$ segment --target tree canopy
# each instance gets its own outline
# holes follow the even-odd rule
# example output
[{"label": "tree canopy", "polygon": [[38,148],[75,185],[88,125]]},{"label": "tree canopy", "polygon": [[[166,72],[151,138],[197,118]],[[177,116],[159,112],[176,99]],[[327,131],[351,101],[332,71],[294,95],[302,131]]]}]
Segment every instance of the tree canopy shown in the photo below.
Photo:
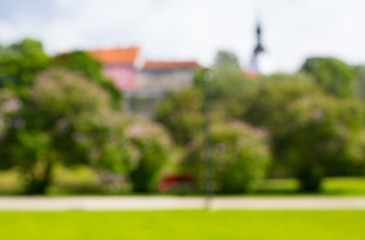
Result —
[{"label": "tree canopy", "polygon": [[81,51],[74,51],[72,52],[59,55],[53,58],[52,65],[61,67],[80,72],[82,74],[88,79],[101,86],[109,92],[112,97],[112,103],[115,108],[120,108],[121,104],[121,92],[117,89],[116,89],[111,80],[106,78],[102,73],[102,64],[93,58],[85,52]]},{"label": "tree canopy", "polygon": [[[187,155],[183,163],[183,171],[192,174],[196,178],[198,189],[205,190],[205,185],[207,170],[206,161],[211,161],[213,171],[214,191],[222,193],[241,193],[251,191],[256,181],[262,178],[266,175],[266,171],[271,159],[270,151],[267,143],[268,139],[264,131],[250,127],[250,126],[239,121],[232,122],[217,122],[212,124],[209,133],[211,142],[208,150],[202,139],[197,139],[189,146]],[[207,153],[208,159],[203,158]]]},{"label": "tree canopy", "polygon": [[121,150],[125,142],[123,135],[123,119],[121,115],[110,108],[110,97],[104,89],[94,84],[81,75],[61,68],[50,68],[37,75],[29,93],[30,97],[24,104],[11,118],[7,129],[4,135],[0,140],[2,166],[12,167],[17,166],[28,180],[27,192],[32,193],[44,192],[52,180],[52,171],[55,163],[60,162],[65,165],[80,164],[86,164],[121,172],[125,171],[125,164],[129,154]]},{"label": "tree canopy", "polygon": [[353,96],[352,83],[354,79],[353,69],[345,63],[340,60],[333,58],[313,57],[315,58],[308,58],[300,70],[312,76],[316,83],[321,87],[328,93],[341,98]]},{"label": "tree canopy", "polygon": [[44,69],[50,62],[49,58],[44,52],[42,44],[38,41],[30,39],[26,39],[7,46],[0,48],[0,87],[6,87],[14,90],[19,97],[23,99],[27,97],[29,87],[32,83],[36,74],[40,71]]},{"label": "tree canopy", "polygon": [[301,189],[307,191],[319,191],[322,178],[331,170],[339,166],[345,167],[348,162],[363,160],[363,156],[359,154],[362,150],[362,138],[363,106],[358,100],[342,100],[326,94],[309,81],[292,81],[274,81],[263,85],[242,118],[256,126],[268,128],[272,138],[272,150],[275,157],[275,161],[284,162],[286,166],[292,167],[294,174],[301,182]]}]

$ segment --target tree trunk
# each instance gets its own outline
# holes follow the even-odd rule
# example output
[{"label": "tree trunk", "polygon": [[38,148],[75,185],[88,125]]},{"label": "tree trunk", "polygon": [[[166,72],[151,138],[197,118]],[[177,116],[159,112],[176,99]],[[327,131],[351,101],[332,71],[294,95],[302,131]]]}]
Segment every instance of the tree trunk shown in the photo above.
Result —
[{"label": "tree trunk", "polygon": [[303,192],[320,192],[321,188],[321,184],[323,179],[323,172],[321,168],[317,166],[309,166],[299,170],[298,177],[298,179],[300,183],[300,191]]},{"label": "tree trunk", "polygon": [[45,194],[49,185],[51,184],[52,180],[52,172],[53,166],[51,160],[48,160],[44,168],[43,173],[35,176],[35,174],[31,174],[29,180],[25,189],[25,194],[30,195],[41,195]]}]

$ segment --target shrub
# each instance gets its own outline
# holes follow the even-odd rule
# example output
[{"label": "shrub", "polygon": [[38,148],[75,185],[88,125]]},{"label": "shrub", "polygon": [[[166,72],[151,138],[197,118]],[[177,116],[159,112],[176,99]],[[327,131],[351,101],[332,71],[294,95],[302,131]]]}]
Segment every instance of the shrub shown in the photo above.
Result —
[{"label": "shrub", "polygon": [[199,140],[195,142],[195,146],[191,146],[191,150],[183,164],[183,169],[195,177],[200,190],[204,189],[205,175],[205,167],[203,154],[208,154],[208,158],[212,163],[214,171],[214,191],[222,193],[240,193],[250,191],[255,181],[265,176],[265,171],[270,161],[270,152],[266,140],[266,136],[264,132],[253,128],[241,122],[229,122],[227,123],[216,123],[212,126],[210,135],[211,143],[208,152],[204,150],[203,141]]},{"label": "shrub", "polygon": [[127,137],[136,150],[136,154],[132,168],[129,174],[129,176],[133,186],[133,191],[138,192],[148,192],[155,191],[157,187],[158,178],[161,170],[165,165],[169,158],[171,149],[171,142],[166,130],[157,124],[146,122],[138,122],[130,125],[127,129]]},{"label": "shrub", "polygon": [[296,78],[273,81],[263,85],[251,103],[243,118],[254,126],[266,128],[270,132],[271,140],[271,148],[273,152],[275,165],[285,166],[288,171],[300,181],[300,190],[313,192],[320,191],[322,179],[326,175],[350,166],[355,162],[362,159],[361,153],[362,143],[361,131],[363,120],[363,107],[360,101],[352,99],[340,99],[320,91],[318,86],[307,81],[294,81]]},{"label": "shrub", "polygon": [[56,162],[66,165],[85,164],[118,172],[124,172],[128,170],[125,164],[128,160],[129,155],[125,148],[123,132],[122,116],[111,108],[108,92],[79,74],[60,68],[49,68],[37,75],[29,92],[29,97],[17,111],[11,115],[7,122],[8,125],[0,139],[0,167],[5,168],[16,167],[22,174],[27,182],[26,192],[30,194],[45,193],[48,187],[52,182],[52,173]]},{"label": "shrub", "polygon": [[198,89],[192,88],[176,92],[171,92],[167,98],[163,100],[157,109],[156,116],[157,121],[163,124],[170,131],[171,135],[176,143],[179,144],[184,145],[188,143],[197,136],[201,134],[201,130],[203,125],[203,117],[202,112],[203,96],[202,92]]},{"label": "shrub", "polygon": [[328,93],[341,98],[349,97],[353,95],[352,87],[352,83],[354,79],[354,73],[352,68],[345,63],[340,60],[333,58],[313,57],[315,58],[308,58],[303,65],[300,70],[312,76],[315,82]]}]

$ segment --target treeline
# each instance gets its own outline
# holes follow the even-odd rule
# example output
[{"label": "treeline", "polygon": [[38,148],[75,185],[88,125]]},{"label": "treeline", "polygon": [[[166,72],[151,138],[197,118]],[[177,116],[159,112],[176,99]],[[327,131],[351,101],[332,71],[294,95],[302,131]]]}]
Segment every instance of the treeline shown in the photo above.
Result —
[{"label": "treeline", "polygon": [[[365,66],[349,66],[340,60],[332,58],[309,58],[295,74],[276,74],[268,76],[259,76],[254,79],[242,72],[233,53],[222,51],[217,54],[215,65],[210,69],[202,69],[196,73],[195,84],[192,88],[170,93],[157,110],[157,120],[169,129],[172,137],[177,144],[185,149],[186,154],[182,166],[182,171],[188,174],[192,174],[203,183],[201,178],[204,174],[204,149],[206,149],[204,126],[208,123],[210,127],[211,160],[214,167],[215,191],[220,192],[245,192],[251,190],[256,180],[265,176],[274,177],[295,177],[300,183],[300,191],[320,192],[322,180],[326,176],[364,175],[365,146],[364,123],[364,98]],[[207,115],[201,110],[204,105],[209,109]]]},{"label": "treeline", "polygon": [[209,160],[213,168],[214,191],[224,193],[238,193],[251,191],[257,179],[268,177],[294,177],[299,179],[301,191],[319,191],[324,177],[334,175],[362,175],[364,171],[365,141],[363,132],[365,91],[365,67],[359,66],[354,67],[334,58],[312,58],[307,60],[296,74],[277,74],[269,76],[259,76],[253,79],[242,71],[234,54],[222,51],[218,53],[214,66],[210,69],[200,69],[196,71],[193,87],[172,92],[156,108],[156,121],[142,120],[121,110],[121,95],[101,73],[102,65],[81,50],[52,57],[44,53],[41,43],[28,39],[6,46],[0,46],[0,169],[16,169],[26,181],[25,193],[33,194],[44,193],[52,182],[54,169],[60,165],[67,167],[85,165],[101,171],[113,173],[123,176],[135,192],[156,191],[159,180],[165,173],[192,177],[194,184],[189,191],[201,191],[205,189],[206,164]]},{"label": "treeline", "polygon": [[110,80],[104,78],[101,73],[101,65],[84,52],[78,51],[52,57],[47,56],[44,52],[41,43],[27,39],[20,42],[7,46],[0,47],[0,169],[16,169],[26,183],[24,192],[28,194],[41,194],[46,192],[48,186],[52,183],[54,169],[60,165],[67,167],[85,165],[101,171],[105,171],[122,175],[131,182],[133,191],[156,191],[158,170],[168,161],[168,154],[172,145],[167,131],[157,123],[145,121],[123,113],[120,107],[121,103],[120,93],[114,88]]}]

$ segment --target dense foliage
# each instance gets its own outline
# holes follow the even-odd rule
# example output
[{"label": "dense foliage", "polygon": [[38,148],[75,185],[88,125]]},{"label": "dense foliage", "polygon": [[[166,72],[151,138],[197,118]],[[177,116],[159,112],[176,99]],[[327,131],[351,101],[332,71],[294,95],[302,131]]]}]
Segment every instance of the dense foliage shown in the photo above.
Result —
[{"label": "dense foliage", "polygon": [[9,46],[0,47],[0,87],[4,87],[12,89],[20,98],[26,98],[28,94],[29,87],[32,83],[34,79],[35,74],[43,69],[48,65],[50,61],[49,57],[45,54],[41,43],[35,40],[27,39],[14,43]]},{"label": "dense foliage", "polygon": [[61,67],[80,72],[87,78],[93,82],[99,85],[108,91],[112,98],[114,108],[120,108],[121,102],[121,94],[119,90],[115,88],[111,80],[102,75],[102,64],[93,58],[85,52],[81,51],[72,51],[74,52],[62,54],[57,56],[52,59],[52,65]]},{"label": "dense foliage", "polygon": [[312,76],[316,83],[328,93],[341,98],[353,96],[352,83],[354,79],[353,69],[345,63],[340,60],[333,58],[322,58],[318,57],[316,58],[308,58],[305,62],[301,69],[303,72],[307,73]]},{"label": "dense foliage", "polygon": [[127,134],[128,138],[135,149],[135,155],[133,163],[134,165],[129,174],[133,187],[134,192],[145,192],[156,191],[160,174],[162,169],[167,163],[169,159],[172,146],[170,138],[165,129],[160,126],[160,125],[147,122],[139,122],[128,125]]},{"label": "dense foliage", "polygon": [[257,91],[256,97],[252,98],[250,106],[242,117],[253,125],[267,128],[272,136],[272,150],[275,156],[275,161],[287,167],[301,181],[301,189],[307,191],[320,191],[320,183],[324,176],[329,173],[345,167],[348,162],[363,160],[361,139],[363,116],[363,106],[358,100],[341,100],[325,94],[310,81],[293,77],[292,79],[267,82]]},{"label": "dense foliage", "polygon": [[[270,160],[270,152],[267,143],[267,137],[264,132],[253,128],[236,120],[236,122],[216,123],[211,126],[210,135],[210,142],[207,147],[203,141],[198,140],[190,146],[189,153],[183,163],[183,171],[194,175],[197,182],[197,186],[204,191],[206,178],[207,170],[205,161],[211,161],[213,171],[214,191],[221,193],[240,193],[250,191],[257,180],[263,178]],[[208,155],[204,160],[204,154]]]},{"label": "dense foliage", "polygon": [[365,65],[362,65],[354,67],[355,77],[353,84],[353,90],[354,94],[364,102],[365,102]]},{"label": "dense foliage", "polygon": [[202,113],[203,101],[203,94],[201,90],[196,88],[188,89],[176,92],[172,92],[162,101],[157,110],[156,115],[156,119],[163,124],[169,129],[171,134],[173,138],[176,143],[184,145],[188,143],[193,140],[196,136],[201,135],[202,131],[203,123],[204,122]]},{"label": "dense foliage", "polygon": [[30,90],[28,100],[9,119],[7,129],[1,141],[1,165],[11,167],[15,166],[22,172],[28,183],[27,193],[43,193],[52,180],[52,171],[55,163],[60,162],[66,165],[83,164],[107,168],[115,171],[122,172],[126,170],[124,164],[127,159],[128,154],[120,150],[123,146],[124,140],[122,128],[123,125],[121,115],[110,108],[109,96],[106,91],[91,82],[80,75],[60,68],[51,68],[37,75]]},{"label": "dense foliage", "polygon": [[266,76],[249,76],[244,73],[235,55],[227,51],[219,51],[211,69],[197,69],[193,86],[168,93],[158,106],[155,115],[157,123],[150,120],[143,120],[121,111],[120,106],[121,94],[102,73],[102,65],[85,52],[75,51],[50,58],[44,53],[41,43],[28,39],[6,46],[0,46],[0,169],[16,169],[26,181],[26,193],[44,193],[52,182],[54,169],[58,165],[68,166],[86,165],[95,169],[119,175],[130,184],[133,191],[142,192],[155,191],[167,165],[171,162],[171,153],[176,144],[181,153],[176,162],[179,166],[174,173],[192,177],[198,190],[204,190],[208,163],[213,167],[214,191],[222,193],[237,193],[250,191],[257,180],[266,176],[268,167],[270,176],[293,176],[298,179],[301,191],[320,191],[323,177],[331,175],[363,174],[365,150],[365,135],[363,131],[365,91],[365,66],[352,67],[335,58],[308,58],[297,74],[277,74]]}]

